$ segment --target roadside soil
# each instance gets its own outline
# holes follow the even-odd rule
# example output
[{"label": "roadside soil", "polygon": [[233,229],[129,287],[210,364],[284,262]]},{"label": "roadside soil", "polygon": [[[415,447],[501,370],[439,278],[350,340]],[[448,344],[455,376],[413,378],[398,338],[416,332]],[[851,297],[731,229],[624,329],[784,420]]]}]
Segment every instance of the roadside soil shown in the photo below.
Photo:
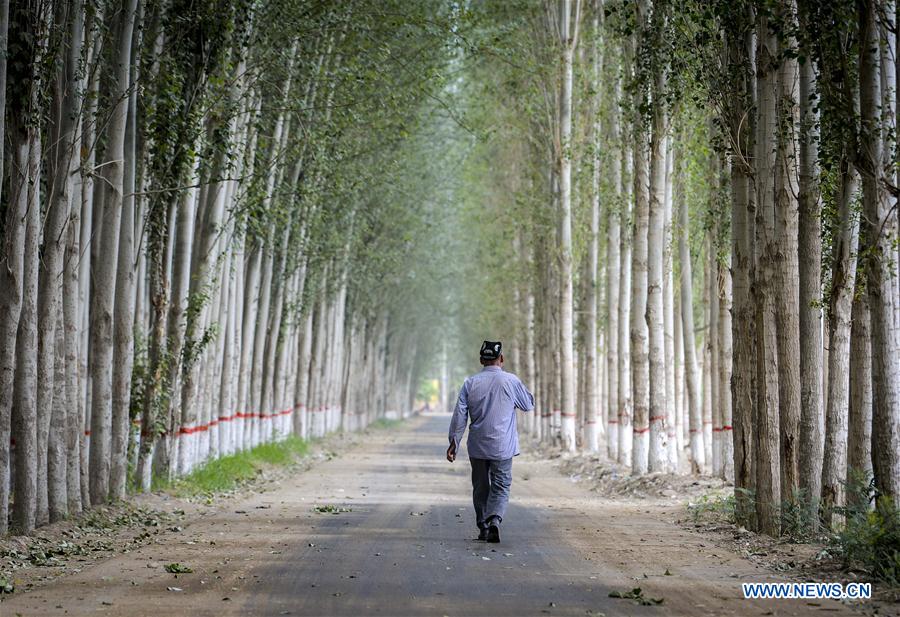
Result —
[{"label": "roadside soil", "polygon": [[[331,449],[341,456],[322,456],[306,470],[296,469],[252,490],[206,505],[154,496],[145,507],[166,515],[148,541],[111,557],[82,562],[69,560],[68,573],[49,581],[32,578],[0,603],[0,615],[351,615],[818,615],[900,614],[895,603],[850,604],[836,601],[743,600],[740,583],[793,580],[788,575],[748,559],[715,534],[685,527],[685,496],[625,496],[592,492],[580,479],[559,474],[558,461],[522,456],[514,462],[512,499],[499,546],[476,541],[470,498],[469,467],[464,453],[452,466],[443,459],[448,415],[420,416],[398,427],[361,434]],[[609,596],[637,588],[647,604]],[[165,571],[173,563],[193,570],[182,575]]]}]

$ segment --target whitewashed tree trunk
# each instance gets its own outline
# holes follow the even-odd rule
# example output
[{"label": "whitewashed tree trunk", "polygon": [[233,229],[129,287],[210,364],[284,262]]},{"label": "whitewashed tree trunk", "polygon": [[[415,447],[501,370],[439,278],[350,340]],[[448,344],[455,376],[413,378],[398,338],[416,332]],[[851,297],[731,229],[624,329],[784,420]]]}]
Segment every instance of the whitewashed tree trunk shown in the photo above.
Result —
[{"label": "whitewashed tree trunk", "polygon": [[[619,310],[619,347],[620,353],[618,361],[619,383],[618,429],[619,433],[618,462],[626,466],[631,467],[633,443],[632,420],[633,405],[632,394],[630,319],[631,315],[632,259],[632,246],[627,231],[621,234],[620,265],[621,272],[619,292],[620,305]],[[623,231],[630,228],[632,216],[630,183],[625,183],[622,202],[625,209],[623,213]],[[622,159],[626,172],[626,179],[632,176],[632,157],[627,146],[622,153]]]},{"label": "whitewashed tree trunk", "polygon": [[647,302],[648,242],[647,238],[649,211],[648,189],[647,146],[644,133],[637,124],[634,130],[633,156],[634,162],[634,217],[632,225],[631,264],[631,312],[630,319],[633,428],[632,472],[637,475],[645,474],[648,468],[650,383],[649,374],[649,347],[646,314]]},{"label": "whitewashed tree trunk", "polygon": [[679,447],[677,412],[676,383],[674,282],[673,261],[673,236],[672,231],[674,154],[671,136],[667,140],[664,203],[665,218],[664,225],[663,302],[665,357],[667,467],[670,472],[677,473],[679,468],[679,456],[681,451]]},{"label": "whitewashed tree trunk", "polygon": [[689,221],[687,200],[683,196],[679,196],[679,256],[681,272],[681,283],[680,296],[685,374],[688,397],[687,401],[689,424],[692,471],[696,474],[701,473],[706,468],[706,459],[704,447],[700,384],[696,355],[693,317],[692,272],[690,250],[688,242]]},{"label": "whitewashed tree trunk", "polygon": [[709,258],[707,268],[707,294],[708,332],[707,341],[708,353],[707,357],[708,363],[704,368],[704,375],[706,390],[704,394],[711,415],[712,472],[715,476],[722,477],[724,473],[724,460],[722,427],[724,423],[721,412],[718,377],[719,373],[719,340],[718,335],[719,329],[718,322],[719,314],[718,267],[715,243],[713,239],[718,230],[712,230],[709,246]]},{"label": "whitewashed tree trunk", "polygon": [[722,439],[722,478],[728,481],[734,481],[734,456],[732,436],[732,391],[731,393],[733,344],[732,331],[732,284],[730,254],[727,254],[718,264],[718,282],[717,286],[719,315],[718,320],[718,376],[718,404],[722,421],[721,431]]},{"label": "whitewashed tree trunk", "polygon": [[572,249],[572,207],[571,198],[573,79],[573,55],[577,40],[581,0],[559,0],[559,33],[562,49],[562,74],[560,94],[559,141],[559,163],[560,169],[559,194],[560,216],[560,275],[561,279],[560,330],[561,410],[563,439],[566,449],[573,452],[576,447],[575,417],[576,407],[574,352],[574,309]]},{"label": "whitewashed tree trunk", "polygon": [[[598,277],[600,242],[600,218],[601,214],[600,193],[602,135],[601,131],[599,85],[601,81],[603,65],[601,30],[602,0],[593,7],[593,24],[594,42],[592,50],[592,73],[594,82],[597,86],[597,92],[592,103],[592,111],[594,115],[591,131],[593,146],[591,188],[591,217],[590,242],[587,260],[588,264],[587,289],[588,294],[585,363],[586,377],[584,387],[587,395],[584,401],[586,406],[585,423],[585,448],[592,453],[598,451],[598,413],[602,406],[597,378],[599,374],[598,351],[598,331],[599,309],[598,302],[599,286]],[[604,414],[600,412],[601,422]]]},{"label": "whitewashed tree trunk", "polygon": [[[682,328],[681,298],[680,293],[674,297],[675,306],[674,317],[674,342],[675,376],[676,426],[676,433],[678,456],[678,465],[676,472],[681,471],[681,460],[690,441],[689,424],[686,414],[684,372],[685,361],[684,356],[684,342]],[[673,280],[673,287],[676,285]]]},{"label": "whitewashed tree trunk", "polygon": [[[618,365],[621,351],[619,345],[620,331],[619,314],[621,310],[621,301],[620,290],[622,271],[620,263],[621,255],[621,236],[622,166],[618,153],[614,152],[609,157],[609,171],[616,201],[608,203],[606,211],[607,217],[606,276],[607,290],[607,348],[606,362],[607,370],[607,454],[611,460],[617,460],[619,448],[619,423],[621,392],[620,373]],[[617,144],[620,134],[618,109],[613,109],[610,115],[610,141]],[[616,102],[620,100],[620,81],[616,79]]]},{"label": "whitewashed tree trunk", "polygon": [[665,280],[664,271],[666,160],[667,153],[666,116],[663,104],[660,100],[665,87],[665,77],[663,71],[657,67],[658,73],[654,89],[650,161],[649,209],[647,243],[647,287],[646,322],[648,331],[649,355],[649,437],[648,472],[658,472],[668,470],[667,415],[665,345],[665,323],[663,289]]}]

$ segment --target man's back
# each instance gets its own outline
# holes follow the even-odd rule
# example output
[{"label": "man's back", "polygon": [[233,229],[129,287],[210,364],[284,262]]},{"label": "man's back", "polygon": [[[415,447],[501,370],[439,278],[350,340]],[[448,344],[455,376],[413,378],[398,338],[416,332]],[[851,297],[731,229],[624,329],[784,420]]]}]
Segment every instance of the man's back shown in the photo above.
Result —
[{"label": "man's back", "polygon": [[515,374],[504,372],[499,366],[486,366],[482,371],[466,379],[461,389],[450,428],[450,435],[457,447],[466,426],[466,420],[470,420],[467,444],[469,457],[496,460],[507,459],[519,454],[515,408],[531,411],[534,405],[533,396],[524,386]]}]

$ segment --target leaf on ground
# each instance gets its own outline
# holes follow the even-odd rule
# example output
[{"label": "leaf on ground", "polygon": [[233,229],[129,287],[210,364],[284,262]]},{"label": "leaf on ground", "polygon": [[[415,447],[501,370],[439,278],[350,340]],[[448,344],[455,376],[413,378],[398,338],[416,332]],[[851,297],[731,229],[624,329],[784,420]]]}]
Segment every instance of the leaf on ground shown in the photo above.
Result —
[{"label": "leaf on ground", "polygon": [[175,574],[188,573],[193,573],[192,568],[176,562],[175,563],[165,564],[164,568],[166,572]]},{"label": "leaf on ground", "polygon": [[349,508],[347,508],[329,504],[325,505],[317,505],[312,509],[316,512],[321,513],[336,514],[349,512],[353,511]]},{"label": "leaf on ground", "polygon": [[635,600],[639,605],[646,606],[661,605],[665,599],[661,598],[649,598],[644,596],[641,587],[637,587],[625,592],[613,591],[609,592],[608,597],[614,598]]}]

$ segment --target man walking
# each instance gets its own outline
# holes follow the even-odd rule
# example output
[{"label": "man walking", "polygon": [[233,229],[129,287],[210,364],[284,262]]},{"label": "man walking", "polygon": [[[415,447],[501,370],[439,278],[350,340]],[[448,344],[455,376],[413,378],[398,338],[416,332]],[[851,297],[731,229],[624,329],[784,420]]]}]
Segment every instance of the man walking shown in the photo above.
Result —
[{"label": "man walking", "polygon": [[502,343],[498,341],[484,341],[480,353],[482,371],[466,379],[460,391],[449,429],[449,446],[446,459],[451,463],[455,460],[461,438],[469,419],[468,453],[472,470],[473,500],[479,534],[478,539],[493,542],[500,542],[499,529],[507,506],[512,478],[512,457],[519,454],[515,409],[530,411],[534,409],[534,397],[514,374],[503,371]]}]

